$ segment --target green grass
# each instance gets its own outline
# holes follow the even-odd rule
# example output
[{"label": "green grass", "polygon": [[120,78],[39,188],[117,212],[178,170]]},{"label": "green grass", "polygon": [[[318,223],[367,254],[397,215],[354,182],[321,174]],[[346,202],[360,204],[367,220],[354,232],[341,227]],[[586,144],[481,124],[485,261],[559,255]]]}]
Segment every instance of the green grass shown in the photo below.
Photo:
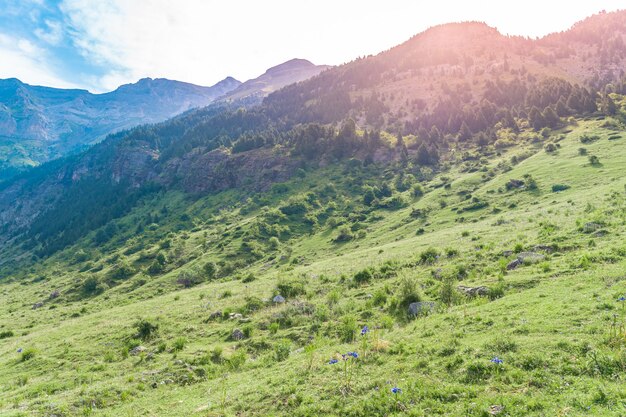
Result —
[{"label": "green grass", "polygon": [[[192,201],[175,192],[145,204],[118,222],[119,233],[109,242],[97,248],[89,238],[47,260],[21,270],[0,284],[0,333],[13,334],[0,339],[0,415],[187,416],[394,416],[457,415],[486,416],[493,405],[505,406],[503,415],[625,415],[626,405],[623,376],[626,369],[626,342],[623,331],[626,313],[617,298],[626,293],[626,187],[626,153],[620,140],[607,140],[616,133],[602,128],[599,121],[580,121],[552,153],[544,152],[544,143],[525,142],[506,151],[494,152],[473,170],[461,161],[450,161],[448,170],[431,178],[424,172],[424,197],[415,198],[404,192],[408,206],[394,210],[364,208],[355,179],[369,184],[380,180],[381,174],[374,169],[352,172],[339,165],[313,171],[286,184],[287,193],[279,189],[247,202],[235,191]],[[334,183],[337,193],[307,208],[320,220],[316,227],[295,214],[277,222],[291,231],[271,245],[266,237],[249,240],[260,249],[259,257],[241,252],[244,237],[266,216],[261,206],[281,207],[288,198],[312,191],[319,197],[327,184]],[[206,262],[239,262],[230,273],[185,289],[177,282],[182,271],[201,271]],[[410,320],[401,304],[412,281],[421,299],[439,301],[433,314]],[[503,255],[504,250],[533,251],[536,244],[555,247],[542,261],[507,271],[505,265],[517,255]],[[335,203],[335,220],[365,233],[344,243],[334,243],[340,226],[330,227],[325,210]],[[138,220],[166,205],[165,220],[133,237]],[[468,298],[456,291],[457,285],[490,287],[492,297]],[[537,190],[506,189],[507,182],[529,175],[536,181]],[[104,285],[102,293],[88,296],[80,291],[82,281],[93,276]],[[110,273],[122,259],[137,273],[129,278],[110,280]],[[154,274],[145,272],[160,251],[168,258],[164,271]],[[139,338],[136,325],[140,318],[158,326],[149,337]],[[280,283],[281,292],[294,291],[283,305],[270,303]],[[579,155],[581,135],[599,135],[599,140],[585,144],[587,155]],[[583,225],[592,221],[602,225],[603,234],[584,233]],[[340,355],[356,350],[360,357],[345,364]],[[371,267],[369,279],[352,280],[355,273]],[[451,281],[454,290],[449,306],[442,295]],[[366,219],[345,221],[350,214],[365,213]],[[601,164],[591,167],[587,156],[596,154]],[[234,329],[242,330],[244,340],[232,340]],[[554,184],[566,184],[571,188],[552,193]],[[365,339],[359,335],[363,324],[372,330]],[[419,256],[431,247],[440,257]],[[516,164],[510,163],[513,155],[529,156]],[[426,217],[411,217],[414,208],[426,213]],[[495,355],[505,361],[500,367],[490,361]],[[241,313],[244,320],[228,318],[228,313]],[[216,310],[226,317],[210,319]],[[87,256],[76,258],[80,248]],[[61,296],[49,299],[55,289]],[[393,386],[403,391],[392,395]],[[34,353],[23,361],[25,351]]]}]

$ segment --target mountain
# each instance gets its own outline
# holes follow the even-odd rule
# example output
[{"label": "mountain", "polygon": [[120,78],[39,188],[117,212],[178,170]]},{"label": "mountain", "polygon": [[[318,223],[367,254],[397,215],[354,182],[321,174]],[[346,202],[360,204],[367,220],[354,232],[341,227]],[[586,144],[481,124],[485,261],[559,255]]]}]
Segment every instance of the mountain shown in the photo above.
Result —
[{"label": "mountain", "polygon": [[262,75],[254,79],[248,80],[232,91],[220,98],[223,100],[235,100],[254,97],[261,98],[283,87],[308,79],[331,67],[326,65],[315,65],[308,60],[300,59],[293,59],[269,69]]},{"label": "mountain", "polygon": [[134,84],[124,85],[109,93],[101,94],[92,94],[84,90],[67,90],[27,85],[16,79],[0,80],[0,172],[27,166],[33,166],[83,148],[104,138],[107,134],[141,124],[161,121],[193,108],[205,106],[240,85],[239,81],[229,77],[211,87],[203,87],[171,80],[145,78]]},{"label": "mountain", "polygon": [[249,102],[219,100],[166,121],[112,134],[89,149],[43,164],[0,184],[0,390],[1,415],[243,415],[247,416],[552,415],[618,415],[623,412],[624,329],[626,201],[625,189],[626,91],[625,63],[626,12],[596,14],[564,32],[534,40],[504,36],[483,23],[469,22],[436,26],[387,51],[338,66]]}]

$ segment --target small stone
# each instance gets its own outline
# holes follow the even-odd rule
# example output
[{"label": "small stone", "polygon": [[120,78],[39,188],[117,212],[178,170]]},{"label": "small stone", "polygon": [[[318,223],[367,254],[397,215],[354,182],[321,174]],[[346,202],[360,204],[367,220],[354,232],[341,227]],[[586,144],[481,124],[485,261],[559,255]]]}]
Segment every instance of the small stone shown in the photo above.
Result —
[{"label": "small stone", "polygon": [[284,297],[280,295],[276,295],[273,299],[273,303],[277,304],[281,304],[285,302],[286,301]]},{"label": "small stone", "polygon": [[40,308],[44,306],[44,303],[42,302],[38,302],[34,304],[32,308],[34,310]]},{"label": "small stone", "polygon": [[132,349],[129,353],[134,356],[135,356],[145,351],[146,351],[146,349],[145,347],[140,345]]},{"label": "small stone", "polygon": [[245,336],[243,332],[239,329],[235,329],[231,334],[231,339],[234,340],[238,341],[244,339]]},{"label": "small stone", "polygon": [[462,286],[458,286],[457,289],[462,292],[467,296],[471,297],[480,296],[487,296],[489,293],[489,288],[485,286],[472,287]]},{"label": "small stone", "polygon": [[518,258],[515,259],[507,264],[506,268],[507,270],[511,270],[515,269],[522,264],[522,261]]},{"label": "small stone", "polygon": [[584,234],[585,233],[591,233],[596,231],[602,228],[602,225],[598,223],[592,222],[587,222],[583,227]]},{"label": "small stone", "polygon": [[219,310],[214,312],[209,316],[209,320],[214,320],[221,319],[223,316],[223,314],[221,310]]},{"label": "small stone", "polygon": [[491,415],[497,415],[504,411],[504,406],[500,405],[490,405],[488,413]]}]

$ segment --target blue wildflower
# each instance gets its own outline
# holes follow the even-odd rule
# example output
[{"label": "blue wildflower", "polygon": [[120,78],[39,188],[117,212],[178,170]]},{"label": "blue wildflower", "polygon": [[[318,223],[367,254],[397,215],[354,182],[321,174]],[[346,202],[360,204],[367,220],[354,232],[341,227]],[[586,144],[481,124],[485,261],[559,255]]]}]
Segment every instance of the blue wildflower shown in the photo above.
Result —
[{"label": "blue wildflower", "polygon": [[391,390],[391,391],[393,394],[397,394],[402,393],[402,389],[401,389],[397,387],[393,387]]},{"label": "blue wildflower", "polygon": [[616,301],[622,302],[626,301],[626,297],[622,296]]},{"label": "blue wildflower", "polygon": [[497,365],[501,365],[503,362],[503,360],[499,358],[497,356],[493,358],[492,357],[491,362]]},{"label": "blue wildflower", "polygon": [[331,364],[334,364],[338,363],[338,360],[333,358],[333,360],[332,358],[329,362],[329,364],[333,365]]},{"label": "blue wildflower", "polygon": [[358,358],[358,353],[356,352],[349,352],[344,356],[347,356],[355,358],[355,359]]},{"label": "blue wildflower", "polygon": [[17,353],[21,353],[23,350],[24,349],[20,348],[17,350]]},{"label": "blue wildflower", "polygon": [[369,331],[369,329],[367,325],[366,325],[362,328],[361,333],[362,337],[363,336],[367,334]]}]

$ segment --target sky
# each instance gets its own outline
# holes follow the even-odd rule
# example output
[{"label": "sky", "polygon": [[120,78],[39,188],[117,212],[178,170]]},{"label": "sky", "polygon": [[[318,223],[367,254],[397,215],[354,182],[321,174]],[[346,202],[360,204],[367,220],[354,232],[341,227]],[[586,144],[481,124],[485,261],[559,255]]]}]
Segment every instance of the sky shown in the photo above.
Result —
[{"label": "sky", "polygon": [[144,77],[175,79],[201,85],[212,85],[230,75],[242,81],[261,75],[268,68],[293,58],[305,58],[317,64],[336,65],[391,48],[433,25],[450,22],[477,20],[498,28],[503,34],[537,37],[567,29],[574,23],[602,10],[611,11],[626,8],[626,0],[603,0],[566,2],[539,0],[512,1],[504,0],[385,0],[42,0],[0,0],[0,78],[17,78],[30,84],[67,88],[81,88],[96,92],[106,92]]}]

